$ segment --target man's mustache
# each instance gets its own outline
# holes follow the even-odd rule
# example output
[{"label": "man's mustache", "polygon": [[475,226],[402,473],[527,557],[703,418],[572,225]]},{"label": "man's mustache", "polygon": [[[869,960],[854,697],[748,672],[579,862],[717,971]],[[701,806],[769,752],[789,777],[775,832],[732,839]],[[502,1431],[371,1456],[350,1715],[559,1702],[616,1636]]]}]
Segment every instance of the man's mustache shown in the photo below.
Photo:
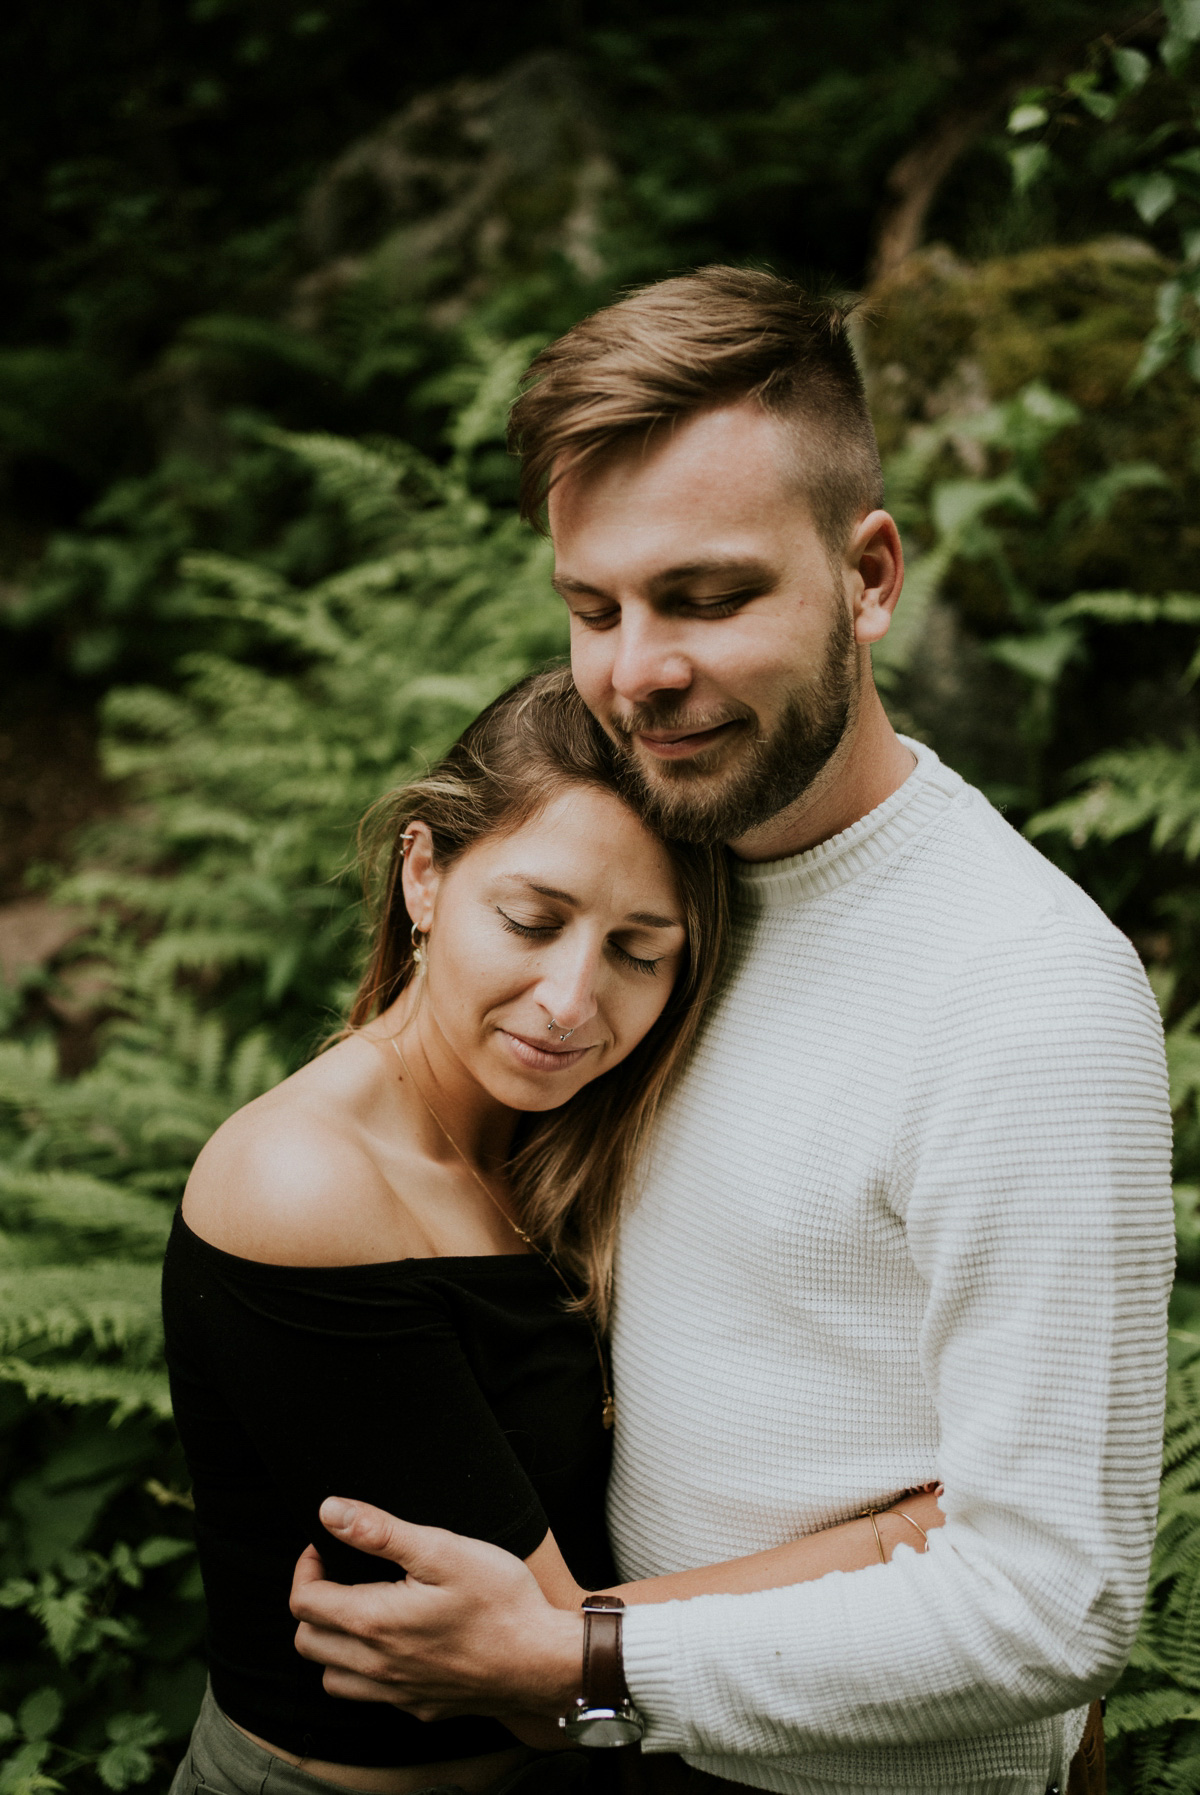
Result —
[{"label": "man's mustache", "polygon": [[628,713],[610,716],[609,722],[614,733],[628,740],[639,734],[654,732],[697,734],[733,723],[755,723],[754,713],[748,710],[728,710],[692,713],[663,706],[645,704],[636,706]]}]

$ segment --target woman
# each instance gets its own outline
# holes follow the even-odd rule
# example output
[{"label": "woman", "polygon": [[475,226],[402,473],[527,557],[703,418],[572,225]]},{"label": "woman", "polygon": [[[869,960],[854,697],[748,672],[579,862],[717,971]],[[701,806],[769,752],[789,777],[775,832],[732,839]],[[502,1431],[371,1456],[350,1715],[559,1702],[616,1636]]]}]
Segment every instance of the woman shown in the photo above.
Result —
[{"label": "woman", "polygon": [[[530,1755],[498,1721],[467,1718],[423,1724],[393,1707],[336,1701],[295,1651],[287,1597],[296,1556],[318,1538],[328,1574],[342,1582],[377,1581],[381,1566],[333,1541],[316,1519],[322,1498],[346,1489],[386,1509],[499,1544],[526,1560],[551,1599],[565,1606],[614,1581],[602,1519],[612,1404],[601,1341],[619,1201],[647,1129],[694,1035],[725,955],[729,880],[723,855],[655,838],[622,798],[606,741],[562,670],[533,677],[495,701],[432,772],[390,801],[391,856],[373,953],[345,1035],[330,1051],[228,1120],[200,1156],[175,1224],[163,1276],[167,1345],[178,1423],[193,1475],[198,1543],[209,1603],[212,1688],[174,1789],[311,1791],[328,1785],[396,1795],[448,1784],[476,1795],[521,1771]],[[786,1582],[882,1557],[906,1530],[917,1547],[937,1509],[923,1497],[905,1513],[862,1520],[745,1561],[644,1586],[647,1597]]]}]

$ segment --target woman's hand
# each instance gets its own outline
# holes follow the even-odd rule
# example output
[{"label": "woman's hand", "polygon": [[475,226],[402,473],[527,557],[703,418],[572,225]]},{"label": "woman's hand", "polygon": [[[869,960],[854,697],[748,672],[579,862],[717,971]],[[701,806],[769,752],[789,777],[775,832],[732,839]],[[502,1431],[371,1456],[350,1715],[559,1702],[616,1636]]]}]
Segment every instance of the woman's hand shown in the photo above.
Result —
[{"label": "woman's hand", "polygon": [[877,1512],[875,1518],[885,1556],[889,1561],[897,1545],[908,1545],[918,1552],[926,1551],[928,1533],[944,1525],[945,1516],[939,1505],[940,1485],[931,1485],[913,1495],[900,1498],[888,1508]]}]

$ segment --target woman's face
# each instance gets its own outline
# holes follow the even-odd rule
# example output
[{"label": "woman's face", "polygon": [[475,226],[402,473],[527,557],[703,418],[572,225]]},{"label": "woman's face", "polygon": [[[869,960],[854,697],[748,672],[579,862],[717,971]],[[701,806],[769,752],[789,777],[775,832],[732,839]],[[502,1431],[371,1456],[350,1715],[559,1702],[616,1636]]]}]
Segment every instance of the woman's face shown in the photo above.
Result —
[{"label": "woman's face", "polygon": [[626,804],[602,789],[573,785],[555,796],[538,816],[512,832],[486,837],[441,873],[433,867],[428,828],[418,823],[405,865],[404,888],[410,916],[428,936],[421,1010],[459,1064],[499,1103],[528,1112],[552,1109],[625,1057],[649,1031],[669,998],[685,946],[685,929],[673,870],[665,850]]}]

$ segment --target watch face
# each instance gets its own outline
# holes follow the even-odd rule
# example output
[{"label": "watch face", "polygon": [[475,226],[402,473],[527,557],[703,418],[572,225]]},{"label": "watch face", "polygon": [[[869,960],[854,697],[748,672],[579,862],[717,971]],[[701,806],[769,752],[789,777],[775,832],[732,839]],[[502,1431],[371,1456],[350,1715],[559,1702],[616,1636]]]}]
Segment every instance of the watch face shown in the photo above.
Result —
[{"label": "watch face", "polygon": [[644,1730],[642,1723],[635,1715],[612,1710],[594,1709],[563,1722],[564,1730],[575,1743],[591,1748],[611,1748],[625,1746],[636,1742],[641,1738]]}]

